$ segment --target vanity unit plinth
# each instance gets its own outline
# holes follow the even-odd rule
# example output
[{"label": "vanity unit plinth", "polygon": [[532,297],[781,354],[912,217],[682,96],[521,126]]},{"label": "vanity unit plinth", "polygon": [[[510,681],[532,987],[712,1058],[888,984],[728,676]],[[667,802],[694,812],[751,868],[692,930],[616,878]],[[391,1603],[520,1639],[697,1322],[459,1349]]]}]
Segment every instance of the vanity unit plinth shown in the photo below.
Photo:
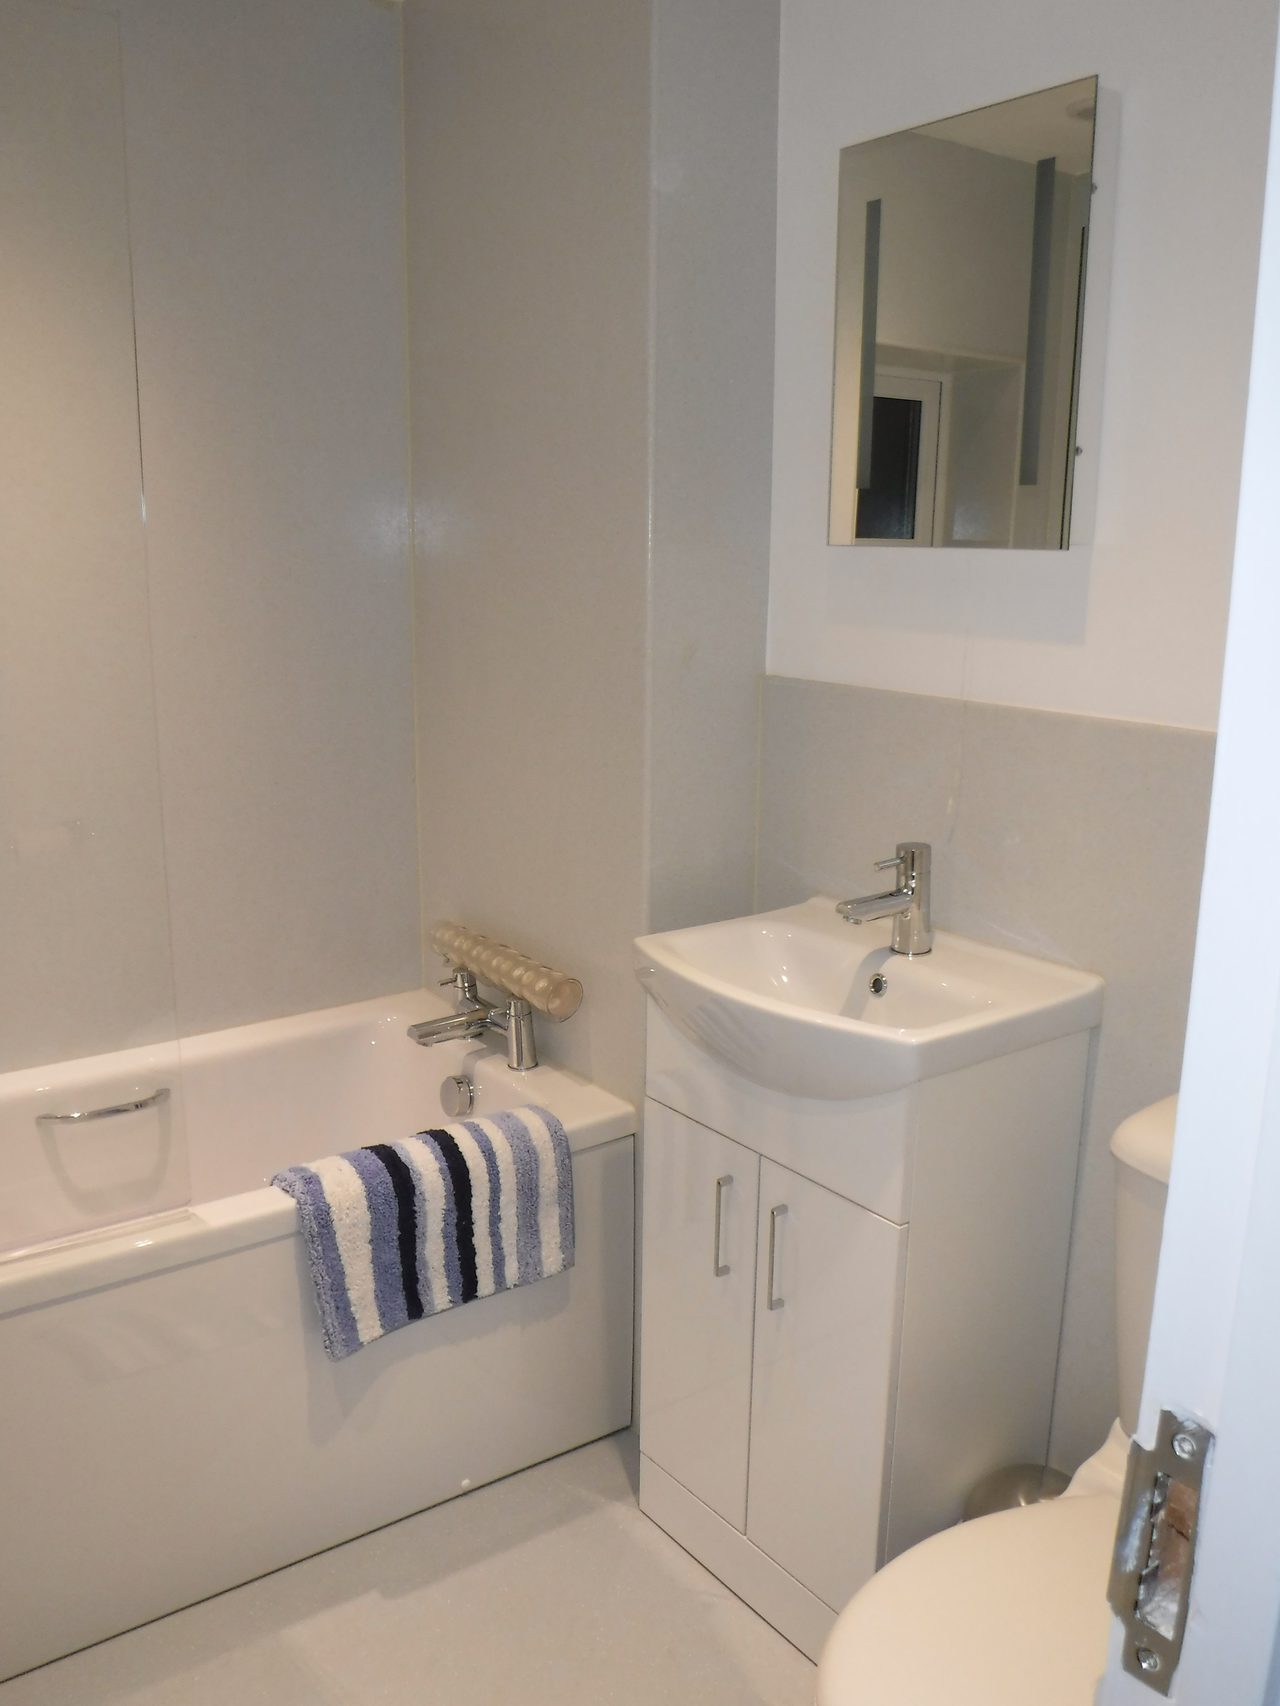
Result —
[{"label": "vanity unit plinth", "polygon": [[801,1098],[751,1082],[691,1040],[652,1002],[649,1011],[644,1177],[640,1507],[806,1653],[815,1658],[837,1612],[881,1563],[958,1518],[968,1489],[989,1470],[1010,1462],[1045,1460],[1091,1031],[1086,1028],[855,1102]]}]

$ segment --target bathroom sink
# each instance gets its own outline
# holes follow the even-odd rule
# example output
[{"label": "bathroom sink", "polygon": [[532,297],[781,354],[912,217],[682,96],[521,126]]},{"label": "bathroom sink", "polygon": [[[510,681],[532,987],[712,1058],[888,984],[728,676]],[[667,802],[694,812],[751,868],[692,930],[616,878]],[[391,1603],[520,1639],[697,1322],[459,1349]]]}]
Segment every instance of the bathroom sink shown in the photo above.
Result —
[{"label": "bathroom sink", "polygon": [[937,930],[932,953],[910,957],[892,952],[890,920],[851,926],[836,915],[836,900],[821,895],[801,904],[758,915],[638,938],[635,945],[637,977],[681,1033],[754,1083],[793,1095],[842,1101],[886,1093],[916,1081],[1089,1028],[1101,1017],[1103,983],[1091,974]]}]

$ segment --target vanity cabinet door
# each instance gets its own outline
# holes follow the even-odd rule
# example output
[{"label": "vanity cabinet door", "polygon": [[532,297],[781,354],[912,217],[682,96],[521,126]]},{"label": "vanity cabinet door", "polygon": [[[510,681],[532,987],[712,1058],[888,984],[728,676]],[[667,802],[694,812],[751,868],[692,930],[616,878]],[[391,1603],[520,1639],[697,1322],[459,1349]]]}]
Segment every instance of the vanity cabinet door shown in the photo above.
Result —
[{"label": "vanity cabinet door", "polygon": [[761,1163],[759,1207],[759,1264],[752,1399],[747,1537],[833,1609],[839,1610],[876,1569],[887,1471],[891,1399],[894,1387],[906,1230],[767,1160]]},{"label": "vanity cabinet door", "polygon": [[649,1458],[738,1530],[745,1526],[759,1156],[651,1099],[645,1106],[642,1289],[641,1448]]}]

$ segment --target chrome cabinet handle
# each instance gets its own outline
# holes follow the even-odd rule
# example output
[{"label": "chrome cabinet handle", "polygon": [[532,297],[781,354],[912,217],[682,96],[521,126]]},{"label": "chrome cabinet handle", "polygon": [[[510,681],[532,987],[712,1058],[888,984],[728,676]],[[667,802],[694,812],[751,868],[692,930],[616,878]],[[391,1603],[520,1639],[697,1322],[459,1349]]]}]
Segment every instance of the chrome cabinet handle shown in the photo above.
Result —
[{"label": "chrome cabinet handle", "polygon": [[773,1207],[770,1212],[767,1285],[767,1306],[770,1311],[778,1310],[785,1306],[785,1300],[775,1294],[775,1276],[777,1241],[777,1228],[779,1219],[787,1214],[788,1209],[786,1204]]},{"label": "chrome cabinet handle", "polygon": [[724,1191],[734,1183],[733,1175],[725,1175],[717,1178],[715,1195],[713,1255],[713,1271],[715,1278],[724,1277],[730,1274],[730,1265],[721,1261],[723,1202]]},{"label": "chrome cabinet handle", "polygon": [[66,1112],[47,1112],[36,1115],[37,1123],[76,1123],[93,1121],[142,1110],[166,1101],[170,1095],[169,1089],[163,1086],[151,1094],[143,1097],[89,1110]]}]

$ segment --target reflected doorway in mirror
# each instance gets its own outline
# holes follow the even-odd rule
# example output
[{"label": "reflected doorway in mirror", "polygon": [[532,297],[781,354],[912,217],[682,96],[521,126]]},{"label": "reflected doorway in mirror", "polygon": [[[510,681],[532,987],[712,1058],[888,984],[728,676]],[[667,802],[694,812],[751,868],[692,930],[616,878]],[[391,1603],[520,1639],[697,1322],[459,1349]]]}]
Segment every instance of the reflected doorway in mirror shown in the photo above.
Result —
[{"label": "reflected doorway in mirror", "polygon": [[856,492],[855,537],[892,545],[934,543],[938,492],[939,447],[944,404],[942,379],[877,367],[875,379],[870,449],[869,484]]}]

